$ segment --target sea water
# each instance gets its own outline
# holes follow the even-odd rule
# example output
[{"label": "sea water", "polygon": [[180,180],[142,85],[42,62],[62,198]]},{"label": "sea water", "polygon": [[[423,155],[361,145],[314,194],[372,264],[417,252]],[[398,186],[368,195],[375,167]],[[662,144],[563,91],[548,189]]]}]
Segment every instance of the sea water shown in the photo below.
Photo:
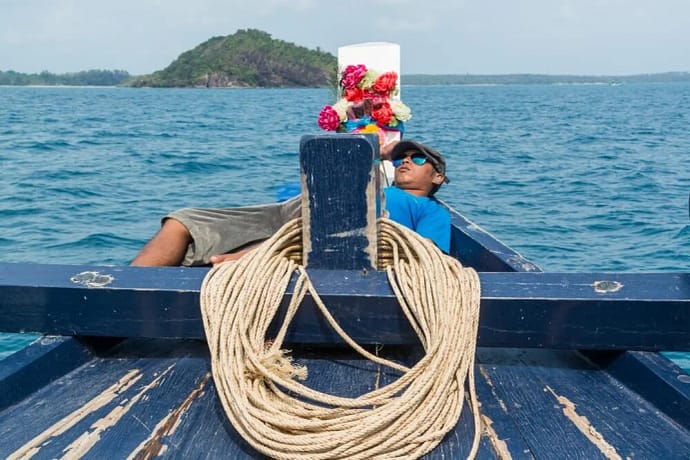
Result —
[{"label": "sea water", "polygon": [[[437,196],[548,272],[635,272],[688,271],[690,267],[690,223],[688,205],[690,183],[690,83],[661,83],[655,84],[591,85],[408,86],[402,90],[403,101],[413,109],[404,137],[428,142],[447,156],[449,182]],[[298,152],[301,135],[319,133],[315,118],[324,104],[333,103],[333,93],[327,89],[234,89],[230,90],[0,87],[0,261],[71,264],[127,264],[159,227],[160,218],[169,211],[186,206],[223,207],[275,201],[278,189],[299,180]],[[3,336],[0,340],[0,355],[23,344],[24,336]],[[674,354],[680,364],[690,369],[688,354]]]}]

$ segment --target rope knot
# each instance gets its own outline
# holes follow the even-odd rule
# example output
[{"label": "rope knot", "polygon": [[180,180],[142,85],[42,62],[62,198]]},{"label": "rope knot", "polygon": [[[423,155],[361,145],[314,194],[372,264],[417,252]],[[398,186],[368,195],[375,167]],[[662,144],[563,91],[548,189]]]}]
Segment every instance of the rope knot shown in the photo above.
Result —
[{"label": "rope knot", "polygon": [[246,372],[250,378],[272,380],[274,376],[280,379],[292,379],[297,378],[303,381],[307,379],[308,373],[306,366],[299,365],[294,362],[292,357],[288,355],[291,350],[277,349],[273,350],[269,349],[263,352],[258,358],[260,364],[265,370],[265,372],[260,369],[253,366],[249,367]]}]

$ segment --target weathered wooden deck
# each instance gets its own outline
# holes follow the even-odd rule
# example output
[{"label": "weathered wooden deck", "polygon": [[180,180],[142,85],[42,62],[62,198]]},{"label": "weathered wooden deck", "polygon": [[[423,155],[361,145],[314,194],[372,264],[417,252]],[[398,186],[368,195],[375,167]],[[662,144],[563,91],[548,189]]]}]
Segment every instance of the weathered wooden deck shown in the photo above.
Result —
[{"label": "weathered wooden deck", "polygon": [[[71,339],[45,339],[10,359],[18,361],[42,348],[54,350],[64,347],[65,358],[81,353],[83,363],[40,389],[4,408],[0,413],[0,457],[22,456],[32,451],[37,459],[59,458],[73,455],[84,458],[148,458],[159,455],[165,458],[262,458],[244,442],[229,423],[217,398],[211,374],[207,347],[202,341],[129,339],[106,352],[87,352]],[[479,458],[642,458],[687,459],[690,455],[690,434],[687,420],[675,421],[639,395],[577,352],[530,349],[479,348],[475,380],[487,430],[483,433]],[[311,349],[295,350],[295,356],[310,369],[307,385],[329,393],[355,396],[397,378],[395,374],[341,349]],[[473,432],[470,409],[467,405],[457,426],[427,458],[466,458]],[[415,353],[408,347],[389,347],[379,351],[407,362]]]}]

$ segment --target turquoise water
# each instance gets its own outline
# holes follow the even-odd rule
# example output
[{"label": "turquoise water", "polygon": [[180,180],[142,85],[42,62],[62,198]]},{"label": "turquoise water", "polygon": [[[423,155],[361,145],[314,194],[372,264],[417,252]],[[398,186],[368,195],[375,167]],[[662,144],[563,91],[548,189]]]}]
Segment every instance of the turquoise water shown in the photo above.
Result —
[{"label": "turquoise water", "polygon": [[[430,142],[448,157],[450,183],[442,188],[438,196],[547,271],[687,271],[690,264],[690,221],[688,213],[690,182],[690,83],[659,84],[403,87],[402,98],[414,110],[406,136]],[[279,186],[298,180],[297,151],[301,135],[319,132],[315,120],[319,110],[333,97],[327,89],[223,90],[90,88],[33,88],[1,87],[0,100],[0,261],[79,264],[126,264],[157,229],[160,217],[167,211],[186,206],[233,206],[274,200]]]},{"label": "turquoise water", "polygon": [[28,345],[39,337],[33,334],[22,334],[18,333],[14,334],[6,334],[0,333],[0,360],[1,360],[24,347]]}]

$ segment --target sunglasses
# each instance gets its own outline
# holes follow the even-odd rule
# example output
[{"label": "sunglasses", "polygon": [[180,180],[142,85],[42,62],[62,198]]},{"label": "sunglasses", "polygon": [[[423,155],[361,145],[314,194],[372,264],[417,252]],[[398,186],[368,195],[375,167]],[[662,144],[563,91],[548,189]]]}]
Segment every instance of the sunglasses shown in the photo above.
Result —
[{"label": "sunglasses", "polygon": [[[429,160],[424,154],[420,153],[415,153],[409,156],[410,160],[416,165],[420,166],[425,164]],[[394,167],[396,168],[402,165],[404,160],[408,156],[401,156],[391,161]]]}]

